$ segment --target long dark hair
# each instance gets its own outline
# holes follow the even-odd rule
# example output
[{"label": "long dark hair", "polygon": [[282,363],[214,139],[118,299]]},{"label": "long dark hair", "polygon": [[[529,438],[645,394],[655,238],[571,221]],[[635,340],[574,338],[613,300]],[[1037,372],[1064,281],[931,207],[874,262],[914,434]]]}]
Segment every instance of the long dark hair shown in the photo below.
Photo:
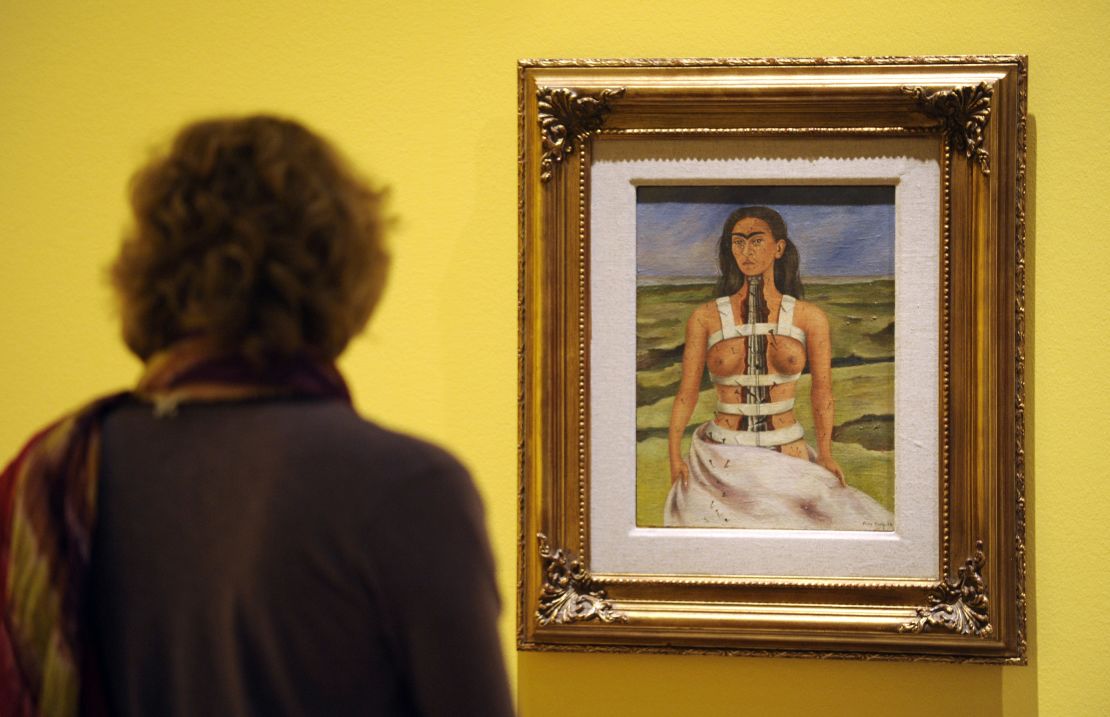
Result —
[{"label": "long dark hair", "polygon": [[800,278],[799,269],[800,257],[797,249],[789,238],[786,225],[780,214],[771,208],[763,206],[750,206],[740,208],[732,212],[725,221],[719,241],[718,251],[720,274],[716,287],[716,296],[727,296],[739,291],[744,282],[744,276],[740,270],[732,253],[732,231],[737,222],[746,218],[760,219],[768,224],[775,241],[782,240],[786,243],[783,256],[775,260],[773,268],[775,284],[780,292],[801,299],[804,295],[804,288]]}]

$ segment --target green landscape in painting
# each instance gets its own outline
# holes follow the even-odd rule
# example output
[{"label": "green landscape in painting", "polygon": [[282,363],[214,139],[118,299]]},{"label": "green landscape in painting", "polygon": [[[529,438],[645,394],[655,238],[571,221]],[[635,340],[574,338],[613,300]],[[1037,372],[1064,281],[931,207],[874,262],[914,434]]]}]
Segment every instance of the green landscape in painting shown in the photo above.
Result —
[{"label": "green landscape in painting", "polygon": [[[894,492],[894,280],[870,277],[863,279],[806,280],[804,299],[820,306],[829,318],[833,351],[832,378],[835,403],[835,425],[833,433],[833,455],[843,469],[848,483],[875,498],[881,504],[893,512]],[[637,524],[643,527],[662,526],[664,503],[670,486],[667,433],[672,404],[680,379],[685,323],[695,307],[714,298],[713,283],[688,282],[641,285],[637,287]],[[685,433],[682,452],[685,456],[692,431],[713,416],[716,394],[705,373],[698,406]],[[812,446],[814,434],[810,401],[810,378],[807,372],[798,382],[795,413],[806,431],[806,439]]]}]

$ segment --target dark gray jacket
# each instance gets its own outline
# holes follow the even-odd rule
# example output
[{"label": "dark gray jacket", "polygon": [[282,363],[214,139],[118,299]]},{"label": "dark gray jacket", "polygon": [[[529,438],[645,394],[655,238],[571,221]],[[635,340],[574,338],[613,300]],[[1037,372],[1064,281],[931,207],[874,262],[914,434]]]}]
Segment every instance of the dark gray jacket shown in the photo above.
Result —
[{"label": "dark gray jacket", "polygon": [[148,405],[133,402],[115,411],[105,421],[98,513],[90,587],[94,643],[113,715],[509,715],[512,711],[496,629],[499,604],[480,500],[466,471],[442,449],[366,422],[341,400],[270,400],[182,405],[173,416],[156,418]]}]

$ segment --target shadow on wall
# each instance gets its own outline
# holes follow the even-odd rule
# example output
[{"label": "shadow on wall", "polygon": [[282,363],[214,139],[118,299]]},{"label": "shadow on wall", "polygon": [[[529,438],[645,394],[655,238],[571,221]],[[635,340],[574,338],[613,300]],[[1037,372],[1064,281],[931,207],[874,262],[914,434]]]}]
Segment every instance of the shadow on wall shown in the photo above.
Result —
[{"label": "shadow on wall", "polygon": [[[903,717],[933,717],[952,711],[984,717],[1002,717],[1002,671],[1030,669],[987,665],[775,658],[750,658],[707,656],[519,652],[518,657],[518,705],[522,717],[554,717],[568,714],[647,717],[711,715],[818,715],[822,717],[888,715]],[[1017,713],[1037,714],[1035,702]],[[1005,714],[1016,714],[1009,705]]]}]

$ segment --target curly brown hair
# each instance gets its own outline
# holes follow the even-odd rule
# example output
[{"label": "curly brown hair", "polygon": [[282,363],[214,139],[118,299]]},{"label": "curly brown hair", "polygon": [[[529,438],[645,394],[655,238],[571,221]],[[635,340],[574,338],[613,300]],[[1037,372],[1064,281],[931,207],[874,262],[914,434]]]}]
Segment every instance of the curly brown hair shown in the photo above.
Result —
[{"label": "curly brown hair", "polygon": [[124,341],[142,360],[182,339],[199,335],[209,337],[223,350],[238,352],[255,361],[304,352],[326,360],[335,358],[365,325],[384,288],[389,261],[384,245],[383,194],[358,178],[328,143],[299,123],[270,115],[203,120],[184,127],[167,152],[154,158],[134,175],[130,191],[135,226],[126,236],[110,274],[120,300]]}]

